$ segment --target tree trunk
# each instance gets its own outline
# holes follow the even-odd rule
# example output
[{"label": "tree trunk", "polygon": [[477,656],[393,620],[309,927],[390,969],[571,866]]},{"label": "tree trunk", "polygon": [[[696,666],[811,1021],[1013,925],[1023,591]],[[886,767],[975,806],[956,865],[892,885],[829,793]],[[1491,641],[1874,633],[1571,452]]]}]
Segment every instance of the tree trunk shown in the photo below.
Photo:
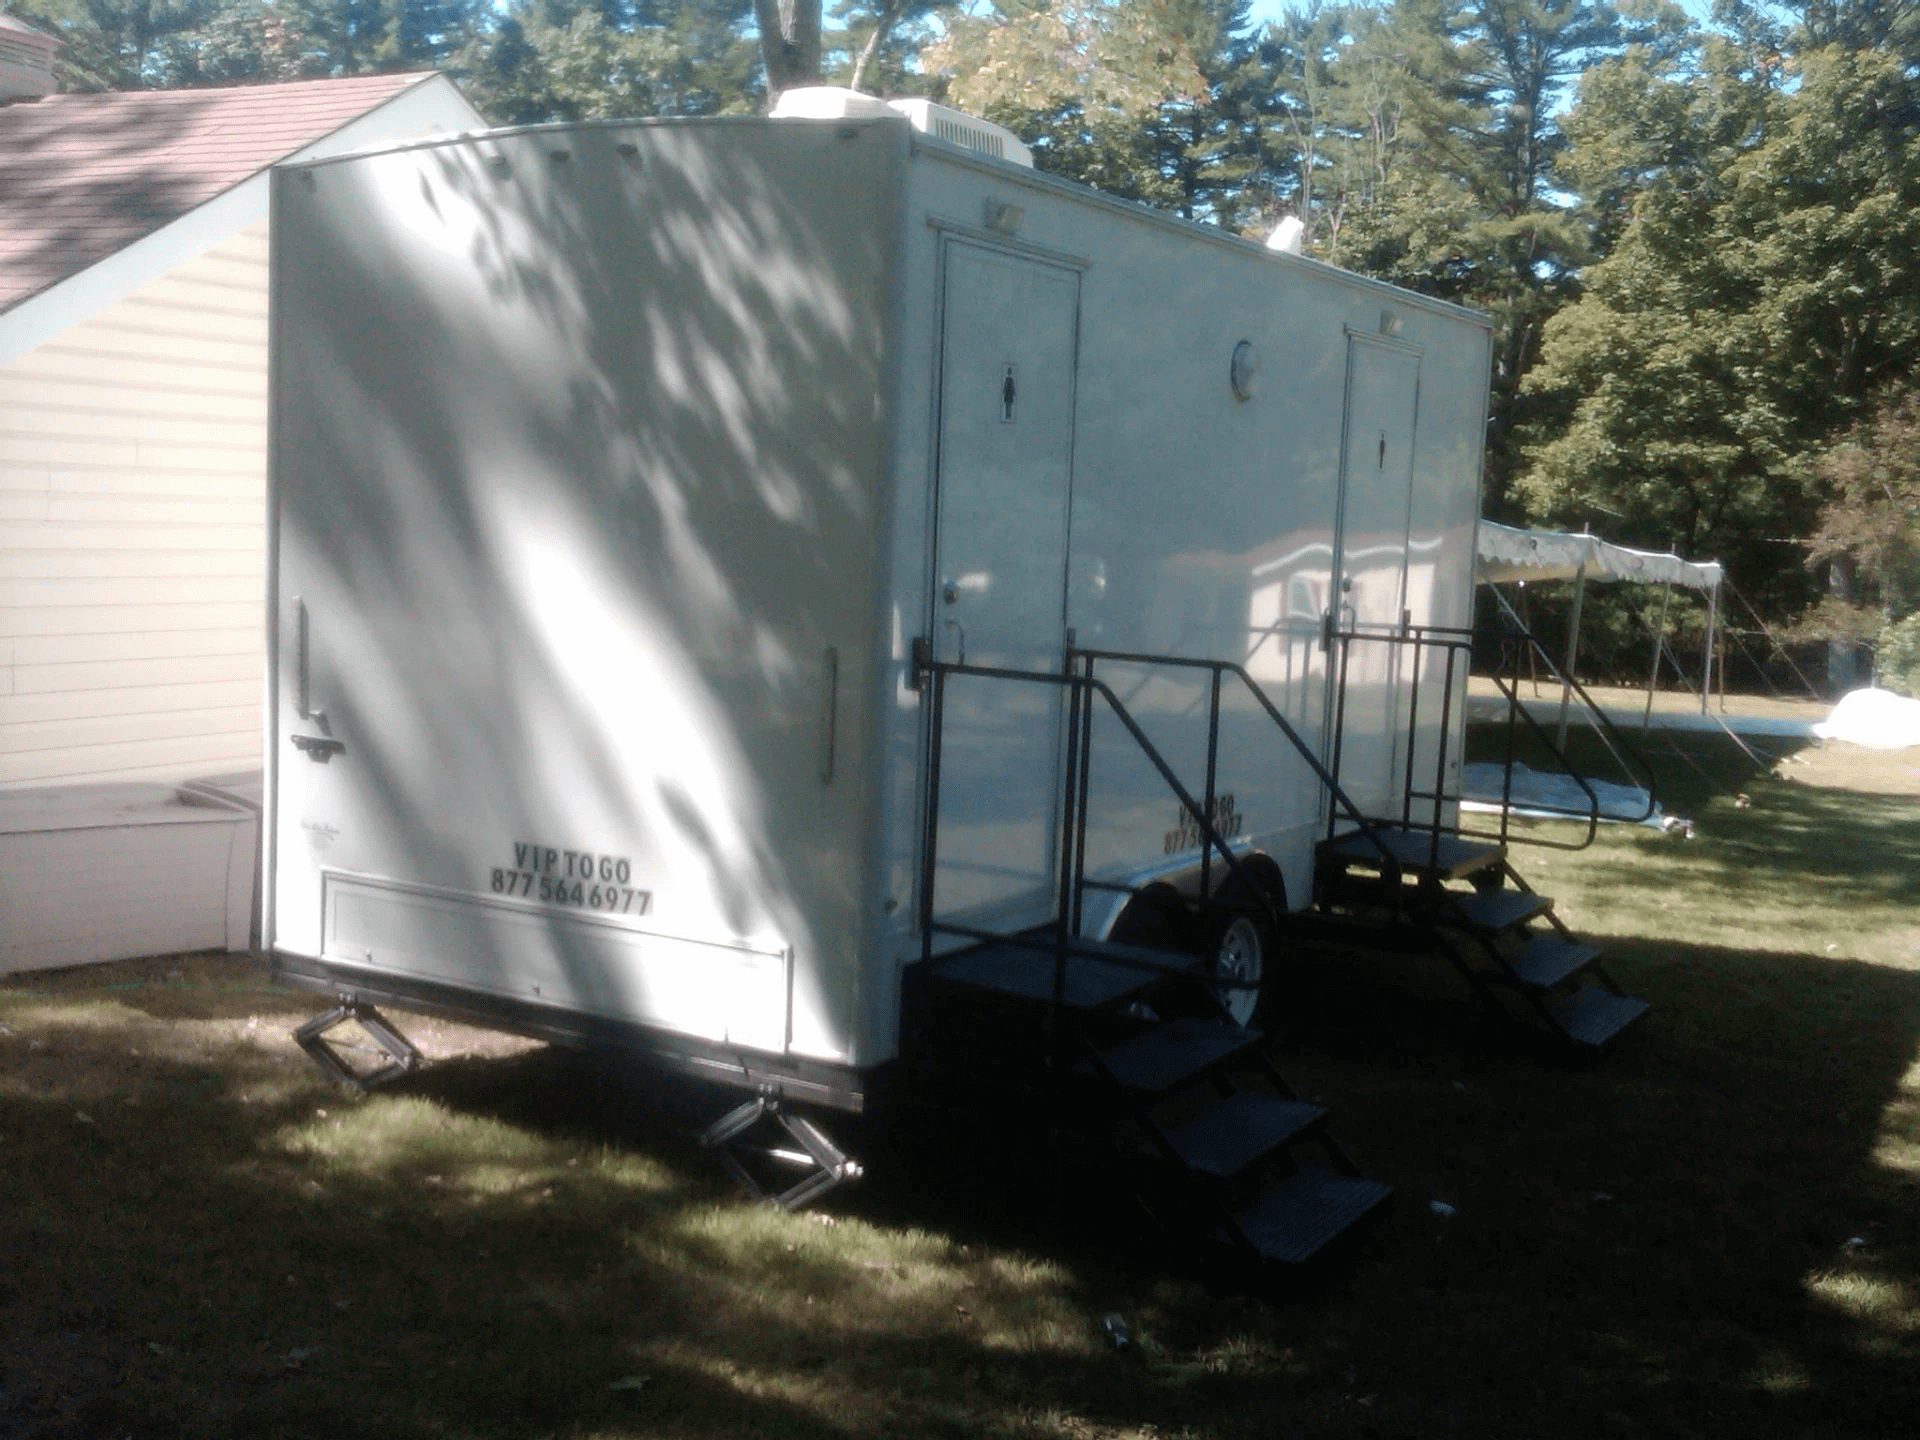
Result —
[{"label": "tree trunk", "polygon": [[786,89],[820,83],[822,0],[754,0],[754,11],[759,32],[767,80],[768,100],[770,107]]},{"label": "tree trunk", "polygon": [[901,11],[903,0],[893,0],[876,15],[874,26],[854,65],[848,88],[858,92],[861,88],[864,73]]},{"label": "tree trunk", "polygon": [[[1836,698],[1859,686],[1858,661],[1858,644],[1850,640],[1829,639],[1828,647],[1827,670],[1830,690]],[[1855,599],[1854,564],[1851,556],[1835,555],[1829,562],[1829,592],[1835,598],[1851,606]]]}]

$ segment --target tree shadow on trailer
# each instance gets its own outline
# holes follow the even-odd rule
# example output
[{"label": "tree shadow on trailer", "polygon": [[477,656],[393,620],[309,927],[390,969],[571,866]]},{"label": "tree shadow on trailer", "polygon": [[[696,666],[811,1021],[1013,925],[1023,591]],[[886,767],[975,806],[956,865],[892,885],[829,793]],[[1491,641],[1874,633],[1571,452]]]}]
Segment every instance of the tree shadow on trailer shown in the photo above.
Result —
[{"label": "tree shadow on trailer", "polygon": [[[591,835],[551,835],[563,795],[588,796],[601,833],[645,836],[676,856],[672,901],[707,905],[740,934],[777,933],[806,947],[797,892],[835,887],[855,862],[837,827],[802,823],[859,801],[819,787],[821,693],[843,666],[849,695],[865,694],[869,654],[844,648],[879,567],[867,550],[880,429],[872,414],[846,415],[847,395],[876,389],[890,303],[870,283],[889,239],[880,226],[830,245],[792,198],[792,181],[749,154],[640,125],[427,149],[370,225],[416,227],[391,247],[432,276],[397,285],[378,245],[359,233],[317,241],[289,223],[284,273],[313,269],[366,306],[327,308],[281,334],[281,393],[307,395],[311,434],[280,427],[281,456],[315,448],[337,462],[317,494],[285,512],[284,553],[303,556],[313,626],[316,703],[348,750],[331,763],[359,778],[369,831],[403,839],[419,875],[481,889],[520,839],[603,845]],[[630,955],[614,966],[566,915],[549,915],[543,944],[587,1009],[672,1011]],[[512,960],[481,934],[462,961],[481,988],[527,994]],[[446,816],[448,777],[479,796],[499,835],[476,838]],[[793,572],[845,579],[796,604]],[[849,1006],[847,996],[813,996],[803,975],[795,1003],[825,1012]],[[573,184],[590,150],[604,162],[599,189]],[[720,539],[763,557],[757,567],[723,563]],[[476,311],[518,344],[475,341]],[[324,196],[349,170],[303,173]],[[661,1022],[703,1034],[714,1027],[667,1012]],[[844,744],[867,720],[847,706]],[[822,152],[853,153],[821,131]]]}]

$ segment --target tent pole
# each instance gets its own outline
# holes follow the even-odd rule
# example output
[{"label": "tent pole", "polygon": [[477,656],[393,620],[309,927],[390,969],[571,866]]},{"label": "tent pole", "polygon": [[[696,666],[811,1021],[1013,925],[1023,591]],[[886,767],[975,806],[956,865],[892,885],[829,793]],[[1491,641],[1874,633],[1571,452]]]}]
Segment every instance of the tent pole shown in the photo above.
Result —
[{"label": "tent pole", "polygon": [[1531,630],[1530,611],[1528,604],[1525,581],[1518,581],[1517,585],[1521,627],[1528,640],[1526,650],[1533,693],[1537,700],[1539,692],[1537,666]]},{"label": "tent pole", "polygon": [[1644,732],[1650,728],[1650,719],[1664,638],[1664,629],[1671,596],[1671,581],[1663,586],[1662,606],[1654,630],[1654,648],[1642,728]]},{"label": "tent pole", "polygon": [[1565,753],[1572,676],[1574,676],[1578,650],[1586,565],[1584,559],[1576,570],[1574,595],[1571,610],[1570,629],[1558,723],[1556,748]]},{"label": "tent pole", "polygon": [[1717,604],[1718,588],[1717,584],[1708,590],[1709,602],[1701,695],[1701,714],[1707,714],[1714,675],[1714,649],[1717,614]]},{"label": "tent pole", "polygon": [[1719,707],[1721,715],[1727,713],[1727,657],[1725,647],[1725,634],[1721,633],[1718,646]]}]

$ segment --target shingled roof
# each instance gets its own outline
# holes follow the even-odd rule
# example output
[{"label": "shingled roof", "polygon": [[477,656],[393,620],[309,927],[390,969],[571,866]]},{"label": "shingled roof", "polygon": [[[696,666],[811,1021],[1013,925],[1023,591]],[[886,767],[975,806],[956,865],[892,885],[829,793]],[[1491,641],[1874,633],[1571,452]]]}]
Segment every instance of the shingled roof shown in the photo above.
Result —
[{"label": "shingled roof", "polygon": [[218,89],[59,94],[0,107],[0,312],[95,263],[429,78],[429,73],[385,74]]}]

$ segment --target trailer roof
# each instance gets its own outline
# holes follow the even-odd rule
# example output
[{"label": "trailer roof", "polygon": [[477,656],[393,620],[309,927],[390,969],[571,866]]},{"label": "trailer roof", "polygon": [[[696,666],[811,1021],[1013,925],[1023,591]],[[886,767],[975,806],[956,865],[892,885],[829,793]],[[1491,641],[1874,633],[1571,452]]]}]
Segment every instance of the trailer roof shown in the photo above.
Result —
[{"label": "trailer roof", "polygon": [[1004,182],[1049,191],[1154,225],[1172,228],[1206,243],[1228,247],[1272,264],[1306,266],[1351,286],[1380,293],[1397,303],[1467,321],[1489,330],[1493,319],[1482,312],[1422,294],[1309,257],[1267,249],[1263,240],[1240,236],[1213,225],[1182,218],[1110,195],[1084,184],[1002,160],[996,160],[913,128],[905,116],[813,121],[795,118],[774,120],[764,116],[740,115],[702,117],[640,117],[503,127],[379,146],[282,167],[287,169],[347,162],[362,156],[444,147],[520,135],[659,127],[794,124],[886,126],[899,125],[910,133],[913,150],[933,155],[946,162],[979,169]]}]

